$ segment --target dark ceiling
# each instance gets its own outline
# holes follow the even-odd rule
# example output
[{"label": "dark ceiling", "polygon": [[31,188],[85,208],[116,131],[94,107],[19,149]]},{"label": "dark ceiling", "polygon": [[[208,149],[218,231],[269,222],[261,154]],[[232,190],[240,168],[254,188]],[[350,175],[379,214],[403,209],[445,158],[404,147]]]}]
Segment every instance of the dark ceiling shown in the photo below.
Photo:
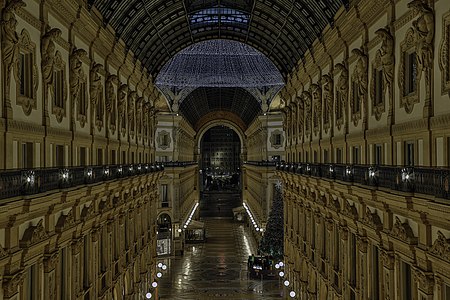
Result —
[{"label": "dark ceiling", "polygon": [[202,40],[217,39],[228,39],[240,41],[255,47],[272,60],[284,77],[293,69],[316,38],[320,37],[321,33],[327,24],[331,24],[338,9],[343,5],[347,5],[348,0],[150,0],[87,0],[90,6],[96,7],[102,13],[104,25],[110,24],[115,30],[118,38],[122,38],[127,46],[151,73],[155,78],[164,64],[178,52],[186,47]]},{"label": "dark ceiling", "polygon": [[254,97],[254,96],[244,89],[240,88],[199,88],[190,93],[180,106],[180,110],[184,117],[194,126],[202,117],[211,112],[216,111],[228,111],[233,113],[240,117],[247,126],[261,113],[261,107],[259,102]]}]

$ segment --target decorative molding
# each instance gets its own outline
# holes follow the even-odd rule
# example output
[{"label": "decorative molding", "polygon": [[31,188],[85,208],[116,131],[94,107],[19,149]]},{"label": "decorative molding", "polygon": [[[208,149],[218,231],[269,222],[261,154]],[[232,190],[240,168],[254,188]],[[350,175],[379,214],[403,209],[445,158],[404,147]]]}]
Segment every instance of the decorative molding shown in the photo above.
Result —
[{"label": "decorative molding", "polygon": [[88,206],[84,206],[81,212],[80,219],[84,222],[88,220],[94,216],[95,214],[95,210],[94,203],[92,203]]},{"label": "decorative molding", "polygon": [[420,85],[418,70],[416,76],[416,86],[415,91],[405,96],[405,90],[407,82],[406,76],[409,76],[406,72],[406,57],[411,51],[412,53],[415,49],[416,40],[415,36],[414,31],[411,27],[406,33],[405,38],[400,45],[400,63],[399,68],[398,83],[400,98],[400,107],[405,109],[405,110],[409,115],[413,110],[414,104],[419,103],[419,89]]},{"label": "decorative molding", "polygon": [[349,75],[347,67],[345,66],[343,61],[343,63],[339,63],[335,65],[335,71],[340,72],[340,75],[335,86],[335,94],[336,92],[335,101],[335,123],[339,131],[344,124],[347,115],[348,91],[348,85]]},{"label": "decorative molding", "polygon": [[313,109],[312,124],[314,135],[315,136],[317,136],[321,130],[322,118],[322,91],[320,83],[316,83],[318,84],[311,84],[310,88],[310,92],[312,97]]},{"label": "decorative molding", "polygon": [[26,229],[20,241],[20,246],[23,248],[28,248],[32,245],[36,244],[48,238],[48,234],[45,229],[43,225],[43,219],[41,219],[35,226],[31,225]]},{"label": "decorative molding", "polygon": [[446,261],[450,262],[450,239],[447,239],[444,234],[440,231],[436,231],[438,236],[437,238],[434,242],[432,246],[429,250],[430,253],[433,254],[439,258]]},{"label": "decorative molding", "polygon": [[396,215],[395,222],[391,231],[391,234],[395,237],[409,244],[417,244],[418,239],[415,237],[413,232],[407,221],[403,222]]},{"label": "decorative molding", "polygon": [[323,94],[322,92],[323,102],[323,128],[325,133],[328,133],[333,123],[332,121],[333,117],[333,112],[332,114],[333,109],[334,95],[334,81],[332,75],[333,74],[327,74],[322,76],[322,80],[323,84],[322,86]]},{"label": "decorative molding", "polygon": [[54,62],[53,69],[58,71],[62,71],[62,82],[60,88],[62,88],[62,97],[61,101],[62,107],[56,105],[55,92],[55,82],[53,79],[50,86],[51,87],[52,95],[51,100],[52,98],[52,112],[56,118],[58,123],[61,123],[64,117],[66,117],[67,105],[66,106],[67,100],[67,92],[66,65],[64,60],[63,60],[60,52],[56,51],[54,58]]},{"label": "decorative molding", "polygon": [[73,213],[73,209],[69,211],[67,215],[61,214],[61,216],[59,218],[55,227],[56,232],[58,232],[60,233],[74,226],[76,223]]},{"label": "decorative molding", "polygon": [[366,54],[360,49],[357,48],[352,50],[352,54],[357,57],[356,65],[353,71],[350,84],[350,99],[351,99],[350,103],[351,119],[355,127],[357,127],[360,119],[361,120],[363,111],[366,107],[368,87],[368,78],[367,80],[368,72],[368,58]]},{"label": "decorative molding", "polygon": [[383,225],[379,216],[376,210],[375,209],[373,213],[367,206],[366,211],[364,218],[365,223],[376,230],[379,231],[383,229]]},{"label": "decorative molding", "polygon": [[164,130],[163,130],[159,132],[158,131],[157,141],[157,145],[160,149],[165,150],[169,148],[171,144],[171,140],[170,133]]},{"label": "decorative molding", "polygon": [[[27,30],[23,29],[19,38],[19,54],[31,55],[32,61],[30,62],[32,66],[26,65],[22,68],[20,58],[17,58],[17,65],[14,72],[16,84],[16,104],[21,106],[25,115],[28,116],[30,115],[33,109],[37,109],[37,92],[39,83],[38,74],[38,68],[36,62],[36,44],[32,41],[30,36]],[[32,78],[28,78],[27,76],[24,76],[25,81],[31,79],[32,81],[32,86],[30,91],[28,86],[22,87],[22,79],[21,70],[31,70],[32,74]],[[23,63],[27,63],[26,59]],[[21,94],[23,90],[25,94]],[[30,95],[27,93],[31,93]]]},{"label": "decorative molding", "polygon": [[13,275],[10,275],[4,276],[3,281],[3,297],[7,298],[11,298],[12,297],[18,293],[19,289],[21,289],[23,284],[24,278],[23,272],[19,271]]},{"label": "decorative molding", "polygon": [[[284,144],[284,137],[283,132],[277,129],[271,132],[271,135],[269,140],[271,144],[271,148],[272,147],[276,149],[282,148]],[[279,135],[280,135],[280,142],[278,145],[276,142],[276,136]]]},{"label": "decorative molding", "polygon": [[344,200],[344,206],[342,212],[342,213],[348,217],[353,218],[351,219],[357,220],[358,218],[358,212],[356,207],[355,204],[349,204],[351,203],[347,200]]},{"label": "decorative molding", "polygon": [[443,17],[442,37],[439,54],[439,64],[441,72],[441,76],[442,80],[441,83],[442,87],[441,92],[442,90],[442,95],[447,94],[450,96],[450,9]]}]

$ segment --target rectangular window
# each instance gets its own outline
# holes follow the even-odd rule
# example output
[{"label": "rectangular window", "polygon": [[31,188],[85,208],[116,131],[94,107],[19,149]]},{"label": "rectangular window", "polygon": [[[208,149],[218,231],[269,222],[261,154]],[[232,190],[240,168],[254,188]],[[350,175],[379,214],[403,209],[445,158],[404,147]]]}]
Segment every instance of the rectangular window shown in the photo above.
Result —
[{"label": "rectangular window", "polygon": [[379,260],[379,254],[378,247],[374,246],[372,246],[372,270],[373,270],[371,274],[372,276],[372,295],[371,299],[379,299],[379,291],[380,287],[379,285],[380,281]]},{"label": "rectangular window", "polygon": [[53,93],[54,105],[55,107],[64,108],[64,70],[55,70],[53,74]]},{"label": "rectangular window", "polygon": [[169,207],[168,190],[168,185],[166,184],[162,184],[161,187],[161,197],[162,207]]},{"label": "rectangular window", "polygon": [[79,96],[78,94],[79,99],[78,106],[79,104],[78,111],[79,115],[87,116],[87,103],[86,88],[86,84],[85,82],[81,82],[80,84],[79,91]]},{"label": "rectangular window", "polygon": [[343,163],[342,156],[342,149],[340,148],[336,148],[336,163],[341,164]]},{"label": "rectangular window", "polygon": [[403,90],[404,96],[407,96],[415,92],[417,87],[416,83],[417,79],[417,59],[415,51],[410,53],[404,53],[405,57],[405,79],[404,92]]},{"label": "rectangular window", "polygon": [[134,154],[136,153],[132,152],[131,153],[131,163],[134,164],[135,162],[135,155]]},{"label": "rectangular window", "polygon": [[19,65],[20,74],[19,79],[20,77],[20,95],[29,98],[34,98],[33,95],[33,57],[32,53],[28,53],[20,52],[19,62],[20,66]]},{"label": "rectangular window", "polygon": [[97,165],[102,165],[103,163],[103,149],[99,148],[98,150],[97,148]]},{"label": "rectangular window", "polygon": [[334,258],[334,268],[335,272],[334,279],[334,285],[339,288],[339,276],[338,274],[340,270],[340,236],[339,229],[338,225],[335,225],[334,228]]},{"label": "rectangular window", "polygon": [[359,83],[357,82],[352,82],[352,90],[353,102],[352,113],[355,114],[360,112],[360,106]]},{"label": "rectangular window", "polygon": [[22,143],[22,168],[27,169],[33,168],[33,143],[29,142],[24,142],[26,143]]},{"label": "rectangular window", "polygon": [[25,295],[24,299],[31,300],[35,299],[36,296],[38,292],[38,275],[36,270],[36,266],[35,264],[31,266],[27,269],[27,270],[25,278],[25,282],[23,286],[24,290],[24,295]]},{"label": "rectangular window", "polygon": [[360,164],[360,148],[359,146],[355,146],[353,147],[352,148],[352,163],[355,164]]},{"label": "rectangular window", "polygon": [[445,284],[444,287],[444,294],[443,299],[448,300],[450,300],[450,285]]},{"label": "rectangular window", "polygon": [[281,145],[281,134],[276,134],[274,135],[275,139],[274,145]]},{"label": "rectangular window", "polygon": [[402,262],[401,265],[401,271],[402,287],[401,285],[402,291],[402,298],[400,298],[404,300],[408,300],[412,299],[412,280],[411,267],[408,263]]},{"label": "rectangular window", "polygon": [[380,144],[376,144],[374,148],[374,164],[377,165],[382,165],[383,163],[382,157],[383,149],[382,145]]},{"label": "rectangular window", "polygon": [[323,152],[323,162],[325,163],[329,163],[329,159],[328,150],[325,149]]},{"label": "rectangular window", "polygon": [[86,147],[80,147],[79,150],[79,165],[82,166],[86,166]]},{"label": "rectangular window", "polygon": [[383,103],[384,85],[383,72],[382,68],[377,68],[379,69],[374,70],[375,74],[374,78],[375,82],[374,83],[375,89],[375,93],[374,106],[377,106]]},{"label": "rectangular window", "polygon": [[317,151],[315,151],[313,152],[314,158],[313,162],[316,163],[318,162],[318,155]]},{"label": "rectangular window", "polygon": [[64,145],[56,145],[55,148],[55,166],[58,167],[64,167],[65,163],[64,150]]},{"label": "rectangular window", "polygon": [[60,250],[59,261],[59,275],[60,281],[59,286],[60,284],[60,290],[61,300],[65,300],[70,296],[66,294],[68,292],[66,288],[66,275],[67,277],[66,267],[65,262],[66,264],[66,248],[64,248]]},{"label": "rectangular window", "polygon": [[404,161],[404,165],[407,166],[413,166],[414,164],[414,142],[410,141],[406,142],[405,141],[405,146]]},{"label": "rectangular window", "polygon": [[111,150],[111,158],[110,163],[113,165],[117,164],[116,163],[116,150]]},{"label": "rectangular window", "polygon": [[305,162],[309,162],[309,153],[307,150],[305,153]]},{"label": "rectangular window", "polygon": [[126,152],[124,151],[122,151],[122,164],[126,164]]},{"label": "rectangular window", "polygon": [[357,256],[356,258],[357,252],[356,238],[355,234],[351,233],[350,236],[349,243],[350,243],[349,247],[350,251],[350,282],[351,286],[355,287],[356,285],[356,277],[357,271],[356,273],[357,263]]},{"label": "rectangular window", "polygon": [[83,279],[84,287],[88,288],[90,284],[90,276],[89,278],[90,272],[90,267],[91,263],[90,256],[90,248],[89,250],[90,242],[90,235],[88,234],[84,236],[84,240],[83,257]]}]

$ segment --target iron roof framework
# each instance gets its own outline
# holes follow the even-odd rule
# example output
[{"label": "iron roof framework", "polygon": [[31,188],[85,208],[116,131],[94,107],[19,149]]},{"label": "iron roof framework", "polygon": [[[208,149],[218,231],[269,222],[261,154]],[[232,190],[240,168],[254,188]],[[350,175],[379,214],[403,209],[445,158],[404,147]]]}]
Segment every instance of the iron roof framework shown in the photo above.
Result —
[{"label": "iron roof framework", "polygon": [[243,88],[230,88],[232,87],[222,88],[203,87],[196,89],[187,96],[180,106],[180,110],[184,117],[195,127],[195,124],[204,116],[211,112],[218,111],[227,111],[235,113],[247,126],[262,112],[260,103],[258,101],[253,95]]},{"label": "iron roof framework", "polygon": [[321,33],[328,24],[332,24],[336,13],[342,5],[348,5],[348,0],[151,0],[87,0],[89,4],[97,8],[103,16],[103,22],[112,26],[115,30],[118,38],[122,38],[127,46],[151,73],[155,77],[168,60],[181,50],[188,46],[203,40],[216,39],[229,39],[239,41],[252,46],[260,51],[272,61],[285,78],[293,69],[316,38],[320,38]]}]

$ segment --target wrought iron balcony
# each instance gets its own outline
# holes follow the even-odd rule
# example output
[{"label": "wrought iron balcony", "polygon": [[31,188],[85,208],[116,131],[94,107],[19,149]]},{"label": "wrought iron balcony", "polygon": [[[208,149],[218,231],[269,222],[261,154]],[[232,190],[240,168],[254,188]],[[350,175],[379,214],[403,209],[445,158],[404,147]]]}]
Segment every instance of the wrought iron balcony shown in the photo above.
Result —
[{"label": "wrought iron balcony", "polygon": [[81,185],[101,182],[155,172],[164,171],[164,166],[158,163],[156,164],[113,165],[103,166],[69,167],[63,168],[48,168],[17,170],[8,170],[0,171],[0,199],[9,198],[24,195],[30,195],[60,189],[73,187]]},{"label": "wrought iron balcony", "polygon": [[273,161],[248,161],[243,163],[246,164],[254,166],[272,167],[276,167],[276,165],[277,163]]},{"label": "wrought iron balcony", "polygon": [[332,164],[294,163],[279,163],[275,166],[277,170],[290,173],[341,181],[381,188],[385,188],[404,192],[419,193],[429,195],[433,195],[439,198],[450,199],[450,168],[414,167],[395,166],[377,165],[354,165]]},{"label": "wrought iron balcony", "polygon": [[164,165],[163,166],[168,168],[179,167],[184,167],[188,166],[197,165],[197,162],[195,161],[186,162],[184,161],[179,162],[179,161],[174,162],[170,161],[171,162],[162,162],[160,163]]}]

